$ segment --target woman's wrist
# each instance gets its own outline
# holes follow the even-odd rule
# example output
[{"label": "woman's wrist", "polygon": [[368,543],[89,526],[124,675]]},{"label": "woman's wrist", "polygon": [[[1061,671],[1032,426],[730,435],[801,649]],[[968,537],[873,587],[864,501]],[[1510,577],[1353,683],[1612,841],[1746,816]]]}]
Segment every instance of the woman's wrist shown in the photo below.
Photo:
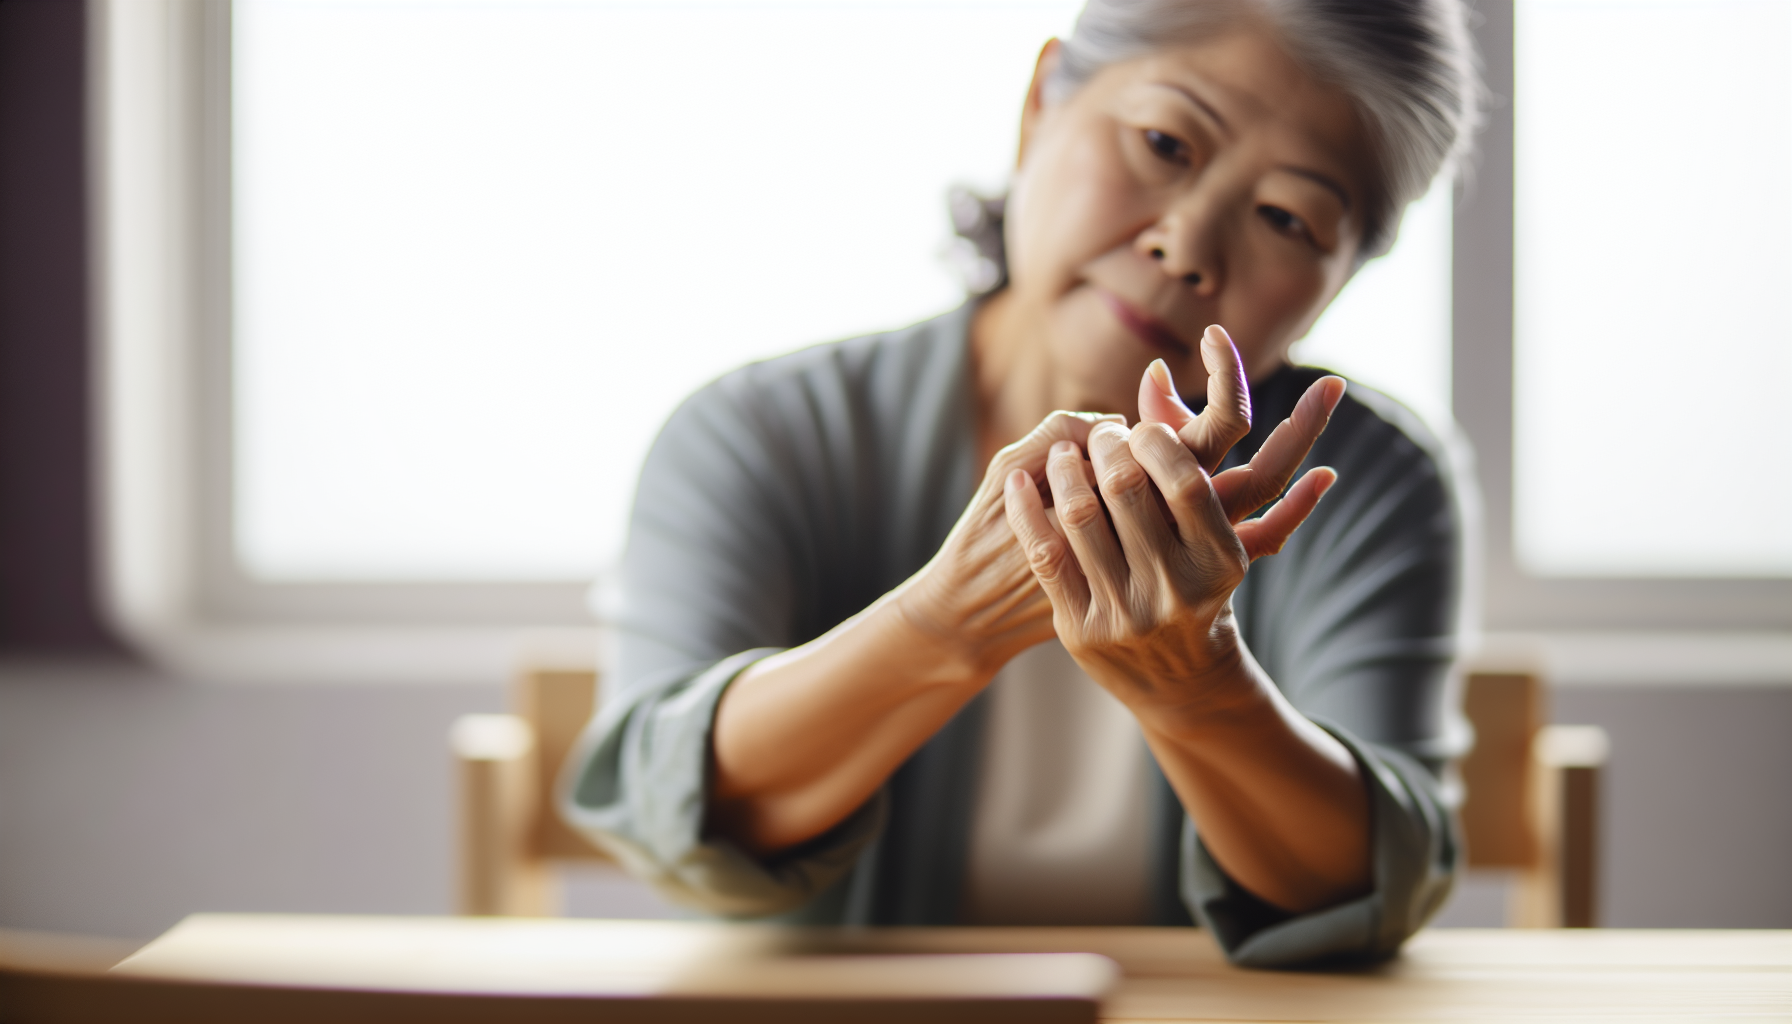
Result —
[{"label": "woman's wrist", "polygon": [[909,663],[916,682],[980,689],[988,683],[1005,660],[992,651],[992,644],[976,635],[956,616],[950,614],[930,591],[927,580],[918,575],[891,593],[877,610],[890,618],[885,627],[900,658]]},{"label": "woman's wrist", "polygon": [[1144,730],[1181,742],[1198,742],[1217,733],[1235,734],[1267,716],[1274,716],[1274,687],[1232,629],[1219,632],[1190,668],[1178,677],[1154,680],[1134,691],[1142,697],[1130,708]]}]

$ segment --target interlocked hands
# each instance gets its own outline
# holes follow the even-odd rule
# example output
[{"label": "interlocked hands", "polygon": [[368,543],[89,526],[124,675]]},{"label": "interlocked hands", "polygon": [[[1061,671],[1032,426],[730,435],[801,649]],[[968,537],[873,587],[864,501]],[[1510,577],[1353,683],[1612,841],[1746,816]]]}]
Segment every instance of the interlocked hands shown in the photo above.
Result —
[{"label": "interlocked hands", "polygon": [[1044,469],[1055,517],[1047,508],[1030,467],[1018,466],[1005,472],[1005,516],[1052,608],[1054,632],[1085,671],[1141,716],[1197,714],[1225,698],[1200,685],[1205,676],[1237,667],[1247,655],[1237,635],[1229,600],[1253,560],[1278,551],[1337,479],[1331,468],[1311,469],[1261,518],[1246,518],[1281,493],[1325,427],[1344,391],[1344,380],[1327,376],[1310,387],[1289,419],[1279,424],[1249,464],[1214,475],[1223,458],[1251,427],[1250,398],[1239,357],[1226,332],[1214,325],[1202,337],[1201,354],[1209,371],[1207,408],[1197,417],[1179,400],[1164,363],[1154,362],[1140,384],[1141,422],[1130,430],[1113,418],[1092,423],[1087,431],[1086,451],[1067,437],[1052,441]]}]

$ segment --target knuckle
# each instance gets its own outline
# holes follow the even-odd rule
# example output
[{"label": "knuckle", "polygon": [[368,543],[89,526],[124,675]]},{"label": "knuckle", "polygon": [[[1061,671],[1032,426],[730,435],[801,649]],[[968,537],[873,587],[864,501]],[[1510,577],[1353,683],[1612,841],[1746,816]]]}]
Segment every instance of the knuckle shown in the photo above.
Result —
[{"label": "knuckle", "polygon": [[1177,450],[1186,451],[1175,431],[1166,424],[1159,422],[1140,423],[1130,432],[1128,439],[1130,446],[1136,451],[1143,453],[1149,452],[1161,455],[1170,454]]},{"label": "knuckle", "polygon": [[1047,481],[1051,492],[1055,494],[1060,492],[1073,491],[1087,487],[1081,458],[1077,454],[1065,452],[1051,457],[1047,465]]},{"label": "knuckle", "polygon": [[1227,546],[1205,548],[1190,552],[1175,587],[1174,603],[1182,608],[1194,609],[1203,607],[1216,598],[1223,603],[1243,581],[1250,565],[1250,558],[1242,543],[1235,542]]},{"label": "knuckle", "polygon": [[1073,431],[1068,425],[1075,415],[1060,409],[1047,415],[1036,427],[1020,440],[1002,449],[1002,454],[1011,454],[1017,458],[1027,450],[1049,445],[1056,441],[1073,435]]},{"label": "knuckle", "polygon": [[1056,582],[1066,553],[1064,543],[1054,538],[1041,538],[1027,547],[1026,554],[1029,565],[1034,573],[1044,582]]},{"label": "knuckle", "polygon": [[1093,526],[1101,521],[1103,514],[1100,504],[1091,493],[1084,492],[1072,496],[1063,503],[1058,513],[1061,522],[1069,529],[1085,529]]},{"label": "knuckle", "polygon": [[1185,472],[1176,475],[1169,483],[1165,491],[1165,497],[1170,503],[1187,507],[1197,505],[1204,501],[1208,488],[1206,480],[1200,475],[1192,472]]},{"label": "knuckle", "polygon": [[1099,440],[1103,444],[1123,443],[1129,432],[1118,422],[1111,420],[1103,420],[1096,423],[1090,430],[1091,444]]},{"label": "knuckle", "polygon": [[1102,485],[1103,493],[1117,497],[1134,498],[1141,494],[1149,484],[1150,478],[1136,462],[1120,461],[1109,467],[1103,478]]}]

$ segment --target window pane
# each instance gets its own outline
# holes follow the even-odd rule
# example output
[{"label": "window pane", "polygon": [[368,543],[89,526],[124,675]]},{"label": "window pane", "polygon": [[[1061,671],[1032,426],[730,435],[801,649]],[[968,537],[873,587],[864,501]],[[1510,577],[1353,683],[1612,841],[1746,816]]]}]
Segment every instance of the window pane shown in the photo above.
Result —
[{"label": "window pane", "polygon": [[949,233],[943,195],[952,181],[999,185],[1013,159],[1019,107],[1040,44],[1069,27],[1076,2],[682,3],[317,2],[238,0],[234,15],[236,546],[247,572],[267,580],[574,579],[591,577],[618,549],[637,464],[666,413],[698,384],[744,361],[812,343],[906,324],[956,306],[963,294],[938,255]]},{"label": "window pane", "polygon": [[1792,379],[1792,200],[1792,6],[1783,1],[1519,0],[1516,25],[1515,342],[1515,520],[1518,557],[1534,573],[1561,576],[1783,576],[1792,572],[1792,431],[1785,390]]}]

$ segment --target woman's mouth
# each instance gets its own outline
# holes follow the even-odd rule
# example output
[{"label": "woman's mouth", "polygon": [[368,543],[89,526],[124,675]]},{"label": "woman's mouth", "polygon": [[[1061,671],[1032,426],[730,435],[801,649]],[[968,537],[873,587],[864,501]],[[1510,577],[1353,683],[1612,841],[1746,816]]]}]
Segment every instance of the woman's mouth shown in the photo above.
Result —
[{"label": "woman's mouth", "polygon": [[1186,356],[1192,352],[1192,348],[1179,337],[1170,326],[1144,312],[1133,307],[1113,294],[1098,288],[1097,292],[1118,320],[1131,332],[1150,347],[1164,353]]}]

